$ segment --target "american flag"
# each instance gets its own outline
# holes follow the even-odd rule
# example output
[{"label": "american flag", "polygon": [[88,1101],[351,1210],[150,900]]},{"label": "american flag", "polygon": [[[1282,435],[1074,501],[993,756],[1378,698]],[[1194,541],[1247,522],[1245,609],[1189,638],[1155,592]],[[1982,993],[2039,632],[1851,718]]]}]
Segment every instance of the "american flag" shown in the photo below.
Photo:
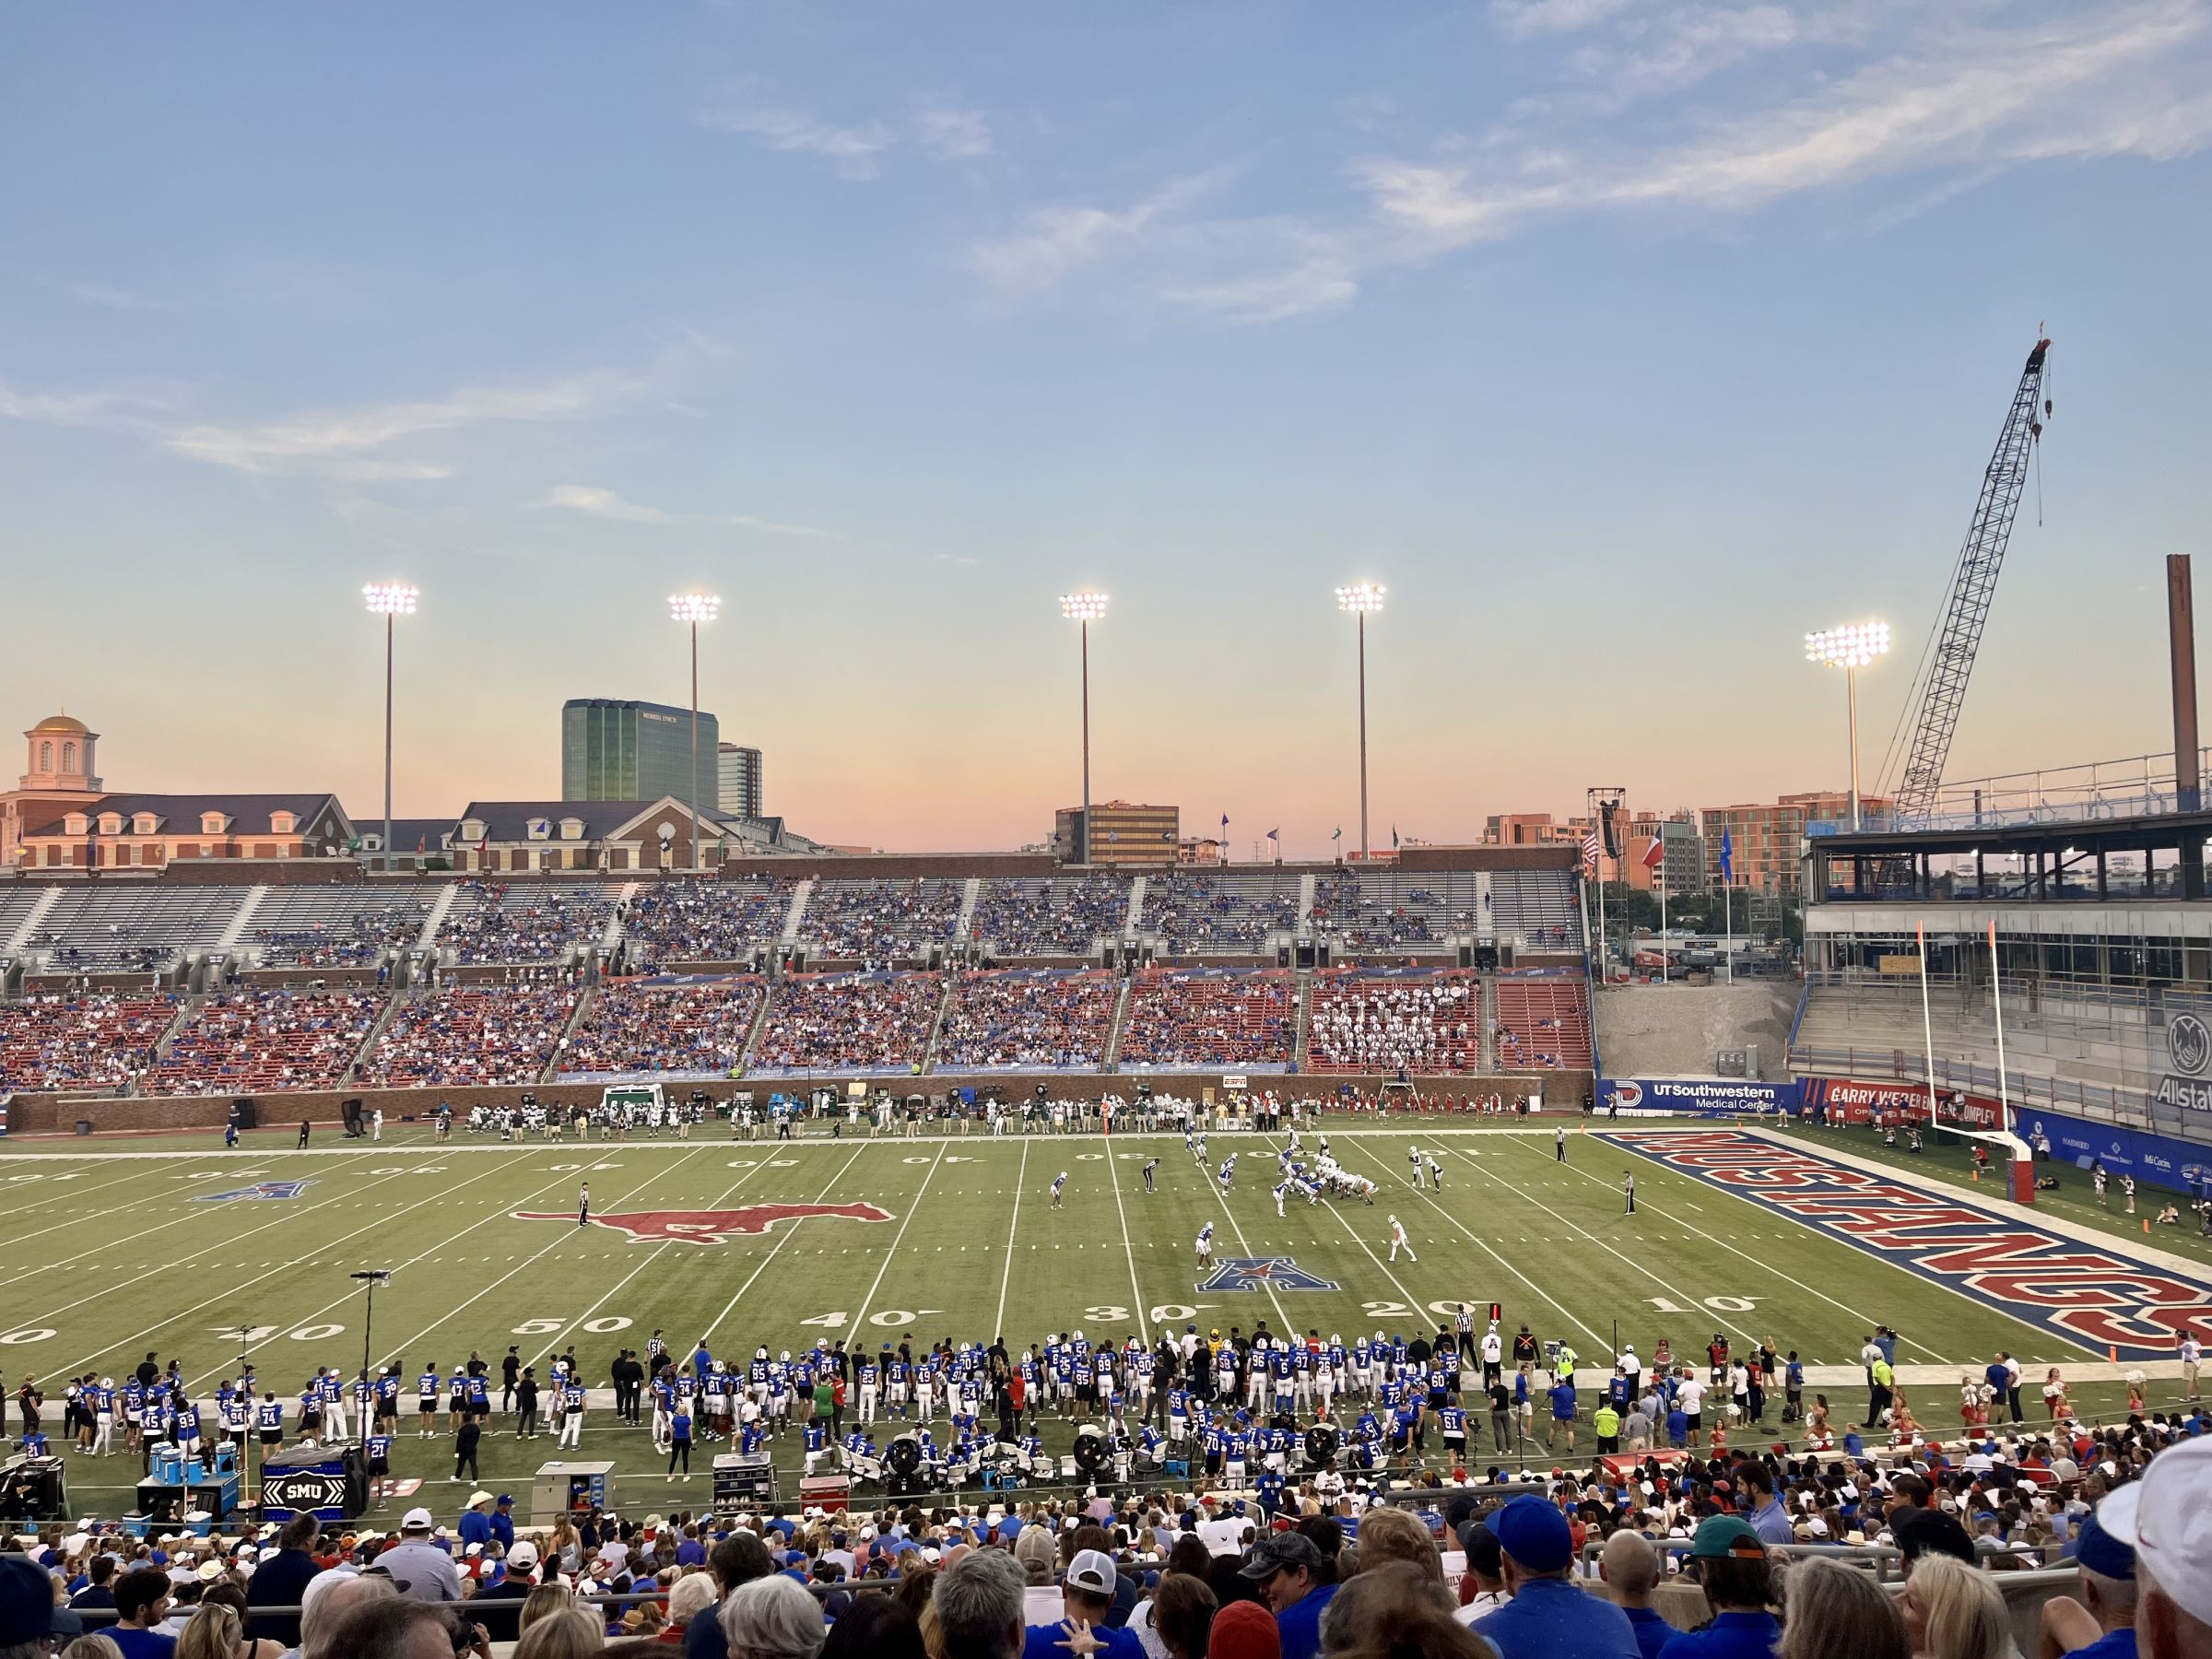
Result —
[{"label": "american flag", "polygon": [[1583,860],[1593,871],[1598,867],[1601,851],[1601,843],[1598,834],[1594,830],[1585,835],[1582,844]]}]

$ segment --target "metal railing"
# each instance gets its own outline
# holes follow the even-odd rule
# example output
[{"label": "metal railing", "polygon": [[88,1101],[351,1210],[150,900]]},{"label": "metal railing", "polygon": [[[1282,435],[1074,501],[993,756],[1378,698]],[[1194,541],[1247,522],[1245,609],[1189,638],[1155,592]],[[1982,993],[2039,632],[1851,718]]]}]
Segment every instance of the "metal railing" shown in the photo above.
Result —
[{"label": "metal railing", "polygon": [[[1996,1067],[1937,1057],[1933,1073],[1936,1087],[1997,1099],[2002,1094],[2016,1111],[2039,1107],[2124,1126],[2178,1132],[2183,1124],[2155,1116],[2151,1098],[2144,1093],[2006,1069],[2001,1091]],[[1930,1073],[1924,1053],[1898,1048],[1840,1048],[1795,1043],[1788,1050],[1786,1064],[1792,1072],[1846,1077],[1860,1081],[1887,1080],[1924,1084]]]},{"label": "metal railing", "polygon": [[[2181,810],[2173,752],[2168,752],[1945,782],[1927,815],[1899,827],[1937,830],[2040,822],[2065,822],[2158,815]],[[2212,776],[2212,749],[2200,753],[2199,777]]]}]

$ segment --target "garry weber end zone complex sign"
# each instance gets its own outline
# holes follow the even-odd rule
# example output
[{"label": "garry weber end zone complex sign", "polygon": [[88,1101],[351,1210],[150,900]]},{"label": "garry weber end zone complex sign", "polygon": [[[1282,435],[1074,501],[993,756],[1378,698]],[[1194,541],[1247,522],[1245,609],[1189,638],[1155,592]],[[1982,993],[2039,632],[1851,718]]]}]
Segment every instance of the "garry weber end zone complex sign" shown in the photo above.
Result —
[{"label": "garry weber end zone complex sign", "polygon": [[2109,1346],[2137,1358],[2171,1358],[2182,1331],[2212,1324],[2212,1285],[2053,1233],[1942,1193],[1933,1193],[1794,1147],[1775,1137],[1719,1127],[1699,1132],[1608,1131],[1602,1137],[1728,1193],[1765,1206],[1868,1254],[2101,1354]]}]

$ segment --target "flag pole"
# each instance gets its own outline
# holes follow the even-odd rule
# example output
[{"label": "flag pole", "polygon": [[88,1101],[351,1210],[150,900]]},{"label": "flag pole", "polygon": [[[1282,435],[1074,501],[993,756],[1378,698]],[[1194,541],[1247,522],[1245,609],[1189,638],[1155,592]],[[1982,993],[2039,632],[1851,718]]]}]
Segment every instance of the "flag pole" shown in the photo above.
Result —
[{"label": "flag pole", "polygon": [[1733,877],[1731,873],[1724,879],[1724,924],[1726,932],[1727,983],[1733,985],[1735,962],[1733,945],[1732,900]]},{"label": "flag pole", "polygon": [[1919,947],[1924,1039],[1926,1050],[1929,1117],[1931,1130],[1936,1126],[1937,1117],[1936,1078],[1936,1065],[1932,1036],[1932,1018],[1930,1009],[1929,970],[1925,936],[1925,925],[1924,921],[1917,927]]}]

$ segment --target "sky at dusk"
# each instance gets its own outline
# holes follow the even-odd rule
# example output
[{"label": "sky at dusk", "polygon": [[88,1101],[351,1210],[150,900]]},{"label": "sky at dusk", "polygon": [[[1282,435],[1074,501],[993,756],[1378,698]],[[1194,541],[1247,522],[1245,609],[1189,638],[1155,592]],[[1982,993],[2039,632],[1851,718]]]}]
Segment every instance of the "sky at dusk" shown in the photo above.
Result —
[{"label": "sky at dusk", "polygon": [[1083,585],[1112,595],[1091,635],[1094,794],[1180,804],[1186,833],[1230,817],[1240,856],[1270,827],[1295,858],[1357,836],[1354,633],[1331,589],[1364,578],[1390,589],[1368,632],[1373,835],[1472,841],[1487,812],[1580,809],[1588,784],[1624,784],[1635,805],[1705,806],[1844,782],[1841,680],[1803,661],[1806,629],[1886,617],[1900,653],[1861,677],[1869,788],[2038,323],[2048,327],[2054,415],[2013,544],[1949,771],[1956,777],[2143,753],[2169,742],[2161,556],[2212,550],[2203,385],[2212,353],[2212,0],[2104,6],[1513,0],[1452,6],[16,6],[0,53],[0,731],[65,707],[95,725],[112,789],[334,789],[364,819],[381,794],[382,641],[360,584],[410,580],[424,597],[399,629],[397,811],[406,817],[558,791],[558,708],[573,695],[687,700],[685,645],[665,596],[698,585],[724,600],[702,640],[701,703],[767,757],[768,808],[818,839],[922,851],[1037,841],[1077,794],[1077,641],[1055,596]]}]

